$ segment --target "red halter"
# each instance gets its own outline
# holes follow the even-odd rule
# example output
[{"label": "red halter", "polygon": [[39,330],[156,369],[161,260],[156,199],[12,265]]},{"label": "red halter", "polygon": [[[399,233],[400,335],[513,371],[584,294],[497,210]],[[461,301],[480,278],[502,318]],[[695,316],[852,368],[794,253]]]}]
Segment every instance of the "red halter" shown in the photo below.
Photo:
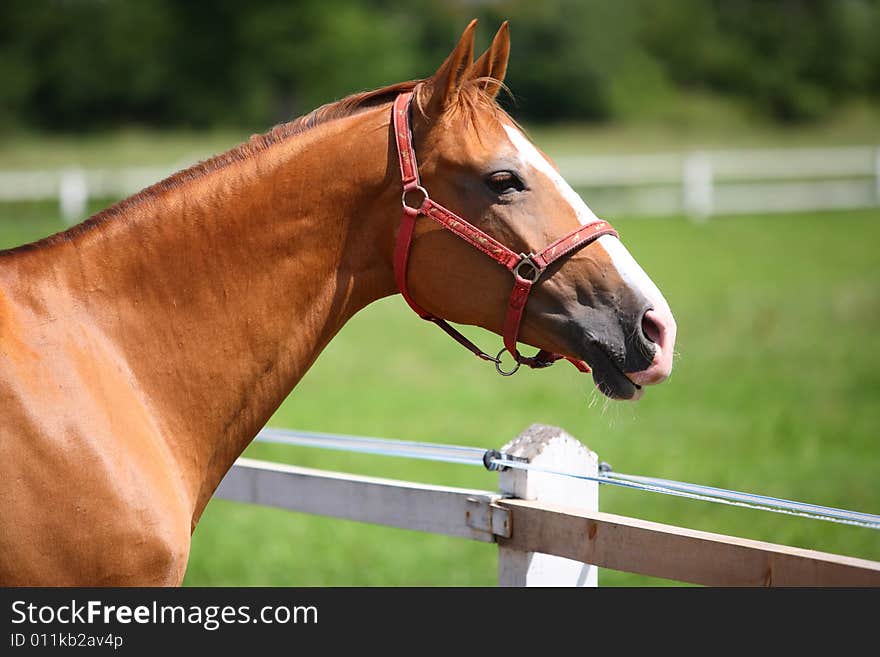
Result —
[{"label": "red halter", "polygon": [[[395,100],[392,116],[403,186],[402,198],[403,214],[397,238],[394,257],[394,274],[400,292],[411,308],[421,317],[436,324],[453,338],[481,359],[494,362],[498,373],[507,376],[516,372],[522,363],[534,369],[546,367],[564,357],[542,350],[530,357],[521,355],[516,348],[519,330],[529,293],[533,285],[553,262],[591,243],[603,235],[619,235],[607,222],[600,220],[578,228],[557,240],[537,253],[517,254],[457,215],[430,199],[427,191],[420,183],[409,117],[412,92],[401,93]],[[504,346],[495,357],[485,353],[443,319],[433,316],[416,304],[409,294],[406,282],[407,264],[416,218],[421,215],[427,216],[513,273],[514,284],[508,305],[503,331]],[[516,364],[511,371],[502,370],[500,358],[505,349],[513,356]],[[589,367],[584,361],[565,357],[583,372],[591,372]],[[410,205],[416,198],[419,203]]]}]

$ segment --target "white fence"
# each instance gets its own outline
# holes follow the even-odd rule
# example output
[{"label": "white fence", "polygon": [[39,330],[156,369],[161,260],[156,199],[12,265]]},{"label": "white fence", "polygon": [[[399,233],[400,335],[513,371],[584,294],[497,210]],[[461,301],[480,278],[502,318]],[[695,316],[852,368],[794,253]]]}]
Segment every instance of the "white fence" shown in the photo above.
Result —
[{"label": "white fence", "polygon": [[162,167],[132,167],[113,169],[95,169],[69,168],[50,170],[0,171],[0,202],[43,201],[57,200],[62,218],[70,224],[85,218],[89,199],[120,199],[135,193],[173,173],[178,167]]},{"label": "white fence", "polygon": [[[880,146],[857,146],[853,147],[712,151],[631,155],[565,156],[556,159],[565,178],[580,191],[588,204],[602,216],[654,216],[686,214],[696,219],[722,214],[861,208],[880,206]],[[126,197],[165,177],[179,166],[110,169],[77,169],[17,171],[0,171],[0,201],[28,201],[57,199],[62,217],[71,224],[85,217],[88,198],[109,199]]]},{"label": "white fence", "polygon": [[747,150],[729,150],[639,155],[561,157],[556,160],[564,177],[581,192],[588,204],[601,214],[645,216],[685,214],[700,220],[718,214],[730,214],[864,208],[880,205],[880,146],[860,146],[856,147]]},{"label": "white fence", "polygon": [[[323,471],[240,458],[215,492],[218,498],[493,543],[499,546],[498,582],[502,586],[598,586],[598,567],[602,567],[712,586],[880,586],[880,562],[865,560],[693,530],[599,512],[598,483],[534,470],[509,469],[499,473],[499,492],[462,489]],[[555,470],[596,477],[598,473],[598,456],[560,429],[535,424],[501,449],[509,458],[529,463],[541,470]]]}]

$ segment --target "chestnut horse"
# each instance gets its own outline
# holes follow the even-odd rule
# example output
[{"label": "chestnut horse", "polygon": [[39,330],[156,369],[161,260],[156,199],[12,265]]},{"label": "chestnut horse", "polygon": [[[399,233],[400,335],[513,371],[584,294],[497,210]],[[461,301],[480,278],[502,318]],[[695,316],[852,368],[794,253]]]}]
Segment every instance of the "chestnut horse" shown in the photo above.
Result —
[{"label": "chestnut horse", "polygon": [[[178,585],[184,576],[192,531],[222,477],[345,322],[370,302],[398,292],[393,271],[394,240],[401,222],[401,173],[390,123],[392,103],[400,93],[413,92],[412,131],[422,183],[434,198],[511,249],[526,253],[597,219],[495,100],[507,67],[510,37],[505,23],[484,55],[473,62],[473,22],[434,76],[344,98],[159,183],[62,233],[0,254],[0,581],[4,585]],[[519,333],[522,342],[592,365],[596,385],[609,397],[638,398],[642,386],[665,380],[671,369],[675,324],[665,299],[615,236],[605,235],[548,268],[530,295]],[[501,333],[511,284],[510,272],[424,216],[417,221],[406,274],[410,298],[432,315]]]}]

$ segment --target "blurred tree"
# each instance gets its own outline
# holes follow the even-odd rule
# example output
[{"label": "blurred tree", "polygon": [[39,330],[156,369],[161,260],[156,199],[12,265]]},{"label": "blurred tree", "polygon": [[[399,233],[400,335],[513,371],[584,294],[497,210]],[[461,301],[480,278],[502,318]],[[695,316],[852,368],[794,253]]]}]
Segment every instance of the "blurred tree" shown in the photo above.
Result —
[{"label": "blurred tree", "polygon": [[[237,74],[252,95],[246,102],[248,119],[263,119],[268,115],[278,120],[301,114],[321,104],[360,90],[364,90],[414,77],[413,54],[418,55],[417,32],[407,30],[404,16],[396,12],[357,2],[334,0],[314,1],[297,3],[263,3],[243,18],[239,31],[241,57],[236,64]],[[328,4],[334,7],[328,12]]]},{"label": "blurred tree", "polygon": [[837,102],[857,96],[876,97],[880,89],[877,84],[877,36],[880,25],[880,3],[874,0],[729,0],[679,0],[675,2],[644,2],[643,42],[664,66],[670,78],[684,86],[701,87],[725,94],[744,97],[769,114],[783,120],[813,119],[822,116]]},{"label": "blurred tree", "polygon": [[160,107],[163,88],[173,71],[171,53],[161,47],[168,44],[173,24],[162,0],[150,0],[129,4],[114,2],[35,2],[11,0],[0,4],[0,91],[4,107],[8,102],[22,122],[48,126],[60,124],[70,128],[124,120],[146,120],[154,116]]},{"label": "blurred tree", "polygon": [[880,89],[880,0],[555,0],[549,1],[379,0],[367,3],[356,0],[216,0],[209,4],[162,0],[4,0],[0,5],[0,127],[29,126],[60,130],[95,128],[129,122],[200,126],[231,124],[257,128],[286,119],[354,91],[431,73],[449,50],[468,19],[481,16],[480,43],[485,45],[501,20],[510,19],[514,41],[509,82],[516,93],[515,113],[531,120],[597,120],[638,117],[682,91],[695,89],[740,100],[779,120],[809,120],[827,115],[836,105],[856,98],[876,102]]}]

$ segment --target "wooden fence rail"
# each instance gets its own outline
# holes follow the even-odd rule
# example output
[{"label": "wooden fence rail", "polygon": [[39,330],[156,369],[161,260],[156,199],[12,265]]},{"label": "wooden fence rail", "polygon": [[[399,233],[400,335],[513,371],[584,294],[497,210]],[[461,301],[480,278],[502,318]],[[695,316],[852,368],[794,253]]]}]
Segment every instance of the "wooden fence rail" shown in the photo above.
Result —
[{"label": "wooden fence rail", "polygon": [[[499,544],[499,584],[503,586],[597,586],[597,568],[602,567],[710,586],[880,586],[880,562],[871,561],[700,531],[598,512],[598,483],[513,468],[499,474],[500,492],[472,490],[345,474],[240,458],[218,487],[215,497],[248,503]],[[546,470],[559,469],[596,476],[598,460],[596,455],[560,429],[535,424],[501,450],[513,458],[532,463]]]},{"label": "wooden fence rail", "polygon": [[510,538],[499,540],[500,545],[524,551],[552,554],[613,569],[710,586],[844,586],[880,586],[880,563],[871,561],[683,528],[600,512],[590,512],[532,501],[501,499],[497,505],[511,512],[511,524],[514,530]]}]

